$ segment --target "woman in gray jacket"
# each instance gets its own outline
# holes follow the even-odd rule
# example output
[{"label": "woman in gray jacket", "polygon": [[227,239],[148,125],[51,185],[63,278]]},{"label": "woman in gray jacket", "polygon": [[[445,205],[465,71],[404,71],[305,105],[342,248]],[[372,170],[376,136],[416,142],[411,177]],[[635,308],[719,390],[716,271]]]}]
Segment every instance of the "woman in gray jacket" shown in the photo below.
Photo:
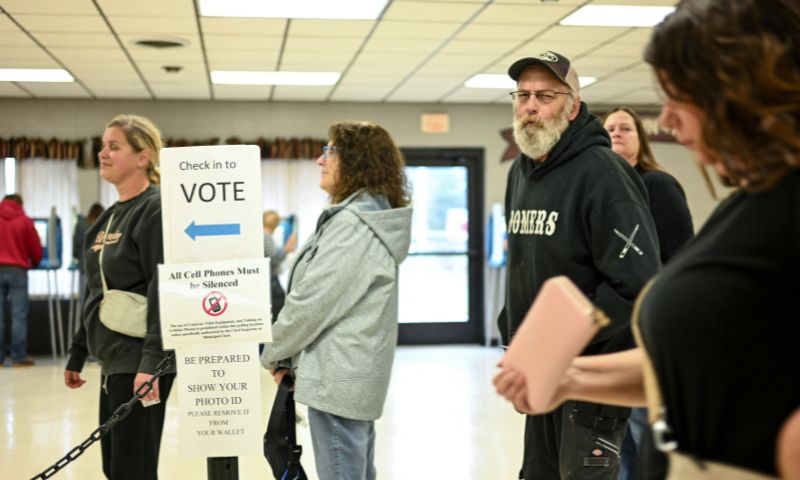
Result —
[{"label": "woman in gray jacket", "polygon": [[287,372],[295,378],[295,399],[309,407],[309,419],[317,470],[320,479],[375,479],[376,475],[374,464],[375,420],[381,416],[387,392],[397,338],[398,294],[398,266],[406,257],[410,242],[411,211],[402,155],[385,128],[366,122],[342,122],[330,126],[328,144],[317,161],[321,171],[320,187],[330,195],[332,204],[320,214],[315,233],[301,249],[291,270],[285,305],[273,327],[273,343],[267,345],[260,359],[264,367],[271,370],[278,384]]}]

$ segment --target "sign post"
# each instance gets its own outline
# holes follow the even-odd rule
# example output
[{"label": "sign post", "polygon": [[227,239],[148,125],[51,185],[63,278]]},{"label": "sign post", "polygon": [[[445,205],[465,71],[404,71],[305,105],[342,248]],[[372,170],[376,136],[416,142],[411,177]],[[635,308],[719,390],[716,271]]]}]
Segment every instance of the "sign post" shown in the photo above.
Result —
[{"label": "sign post", "polygon": [[258,343],[271,340],[269,262],[263,256],[263,232],[261,224],[261,176],[259,147],[250,145],[203,147],[167,148],[161,150],[162,210],[164,245],[164,264],[159,267],[159,292],[162,336],[165,349],[174,349],[179,375],[177,379],[179,405],[178,438],[184,452],[207,457],[208,477],[213,480],[238,480],[238,455],[262,455],[262,424],[260,374]]}]

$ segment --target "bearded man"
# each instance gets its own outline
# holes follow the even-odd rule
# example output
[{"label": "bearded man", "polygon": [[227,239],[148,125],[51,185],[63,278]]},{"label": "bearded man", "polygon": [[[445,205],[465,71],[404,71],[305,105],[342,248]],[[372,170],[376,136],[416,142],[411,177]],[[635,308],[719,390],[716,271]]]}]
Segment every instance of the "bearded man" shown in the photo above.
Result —
[{"label": "bearded man", "polygon": [[[524,317],[544,281],[553,276],[566,275],[612,320],[611,325],[601,330],[582,354],[593,355],[633,348],[630,320],[633,302],[641,288],[660,268],[658,240],[648,206],[646,188],[635,171],[611,150],[610,138],[598,120],[581,101],[578,76],[567,58],[552,51],[520,60],[509,67],[509,76],[518,83],[513,93],[514,137],[522,152],[510,168],[505,199],[508,239],[507,289],[504,307],[498,321],[503,342],[507,345]],[[619,467],[619,454],[630,409],[583,402],[568,401],[551,413],[526,417],[524,459],[519,479],[617,479]]]}]

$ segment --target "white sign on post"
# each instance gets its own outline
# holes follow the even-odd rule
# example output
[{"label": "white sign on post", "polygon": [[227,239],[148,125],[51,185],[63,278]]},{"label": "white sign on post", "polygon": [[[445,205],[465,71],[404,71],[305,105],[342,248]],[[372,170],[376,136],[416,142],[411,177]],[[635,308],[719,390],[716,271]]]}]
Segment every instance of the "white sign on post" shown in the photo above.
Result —
[{"label": "white sign on post", "polygon": [[179,416],[178,439],[181,446],[180,451],[191,455],[212,451],[219,457],[246,455],[259,455],[263,453],[262,438],[264,433],[260,413],[260,367],[257,344],[218,345],[211,351],[204,347],[187,348],[176,351],[176,358],[180,371],[178,386]]},{"label": "white sign on post", "polygon": [[202,262],[209,260],[247,259],[263,257],[263,229],[261,221],[261,173],[260,150],[256,145],[232,145],[226,146],[167,148],[161,149],[161,171],[163,180],[161,186],[164,236],[164,263]]},{"label": "white sign on post", "polygon": [[251,145],[167,148],[161,150],[161,197],[165,264],[159,267],[159,290],[162,337],[165,348],[176,348],[180,418],[178,434],[183,450],[197,456],[226,457],[261,453],[263,432],[260,379],[261,372],[257,344],[271,339],[269,296],[269,265],[263,254],[263,232],[261,220],[261,165],[259,147]]},{"label": "white sign on post", "polygon": [[159,281],[162,333],[162,338],[165,349],[201,344],[213,344],[250,341],[254,343],[271,341],[270,310],[265,308],[264,299],[268,298],[270,290],[269,260],[265,258],[255,259],[160,265],[159,270]]}]

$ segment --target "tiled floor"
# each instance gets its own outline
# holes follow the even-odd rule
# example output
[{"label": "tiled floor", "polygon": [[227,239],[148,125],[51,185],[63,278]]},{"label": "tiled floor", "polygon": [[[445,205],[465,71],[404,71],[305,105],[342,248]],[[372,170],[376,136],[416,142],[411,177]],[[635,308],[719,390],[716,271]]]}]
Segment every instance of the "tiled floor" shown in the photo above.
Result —
[{"label": "tiled floor", "polygon": [[[393,480],[442,479],[515,479],[521,457],[523,418],[495,394],[490,382],[501,350],[476,346],[438,346],[434,347],[400,347],[397,352],[392,381],[384,415],[377,423],[376,465],[379,479]],[[0,479],[31,479],[88,436],[96,428],[99,369],[96,365],[88,365],[83,376],[90,382],[82,388],[70,391],[63,385],[63,362],[56,364],[49,358],[39,358],[36,366],[24,368],[3,368],[0,372],[0,414],[3,420],[0,435]],[[160,479],[207,479],[206,459],[185,456],[176,440],[176,402],[171,397],[161,450]],[[58,479],[102,480],[99,444],[94,444],[78,459],[52,478]],[[238,457],[240,480],[271,479],[268,467],[263,457]],[[316,478],[308,429],[300,426],[298,437],[304,448],[303,463],[311,478]],[[262,380],[264,411],[268,412],[276,388],[265,370]]]}]

